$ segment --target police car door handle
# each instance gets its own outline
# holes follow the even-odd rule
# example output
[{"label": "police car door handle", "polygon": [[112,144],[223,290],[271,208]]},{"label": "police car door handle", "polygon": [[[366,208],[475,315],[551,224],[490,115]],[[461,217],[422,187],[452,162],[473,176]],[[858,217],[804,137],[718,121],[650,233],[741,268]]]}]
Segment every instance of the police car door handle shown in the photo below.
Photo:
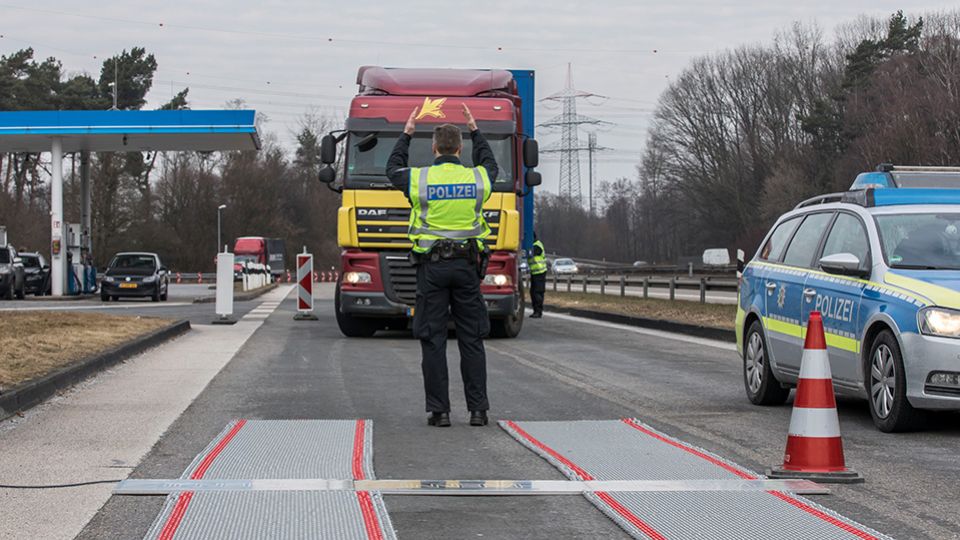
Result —
[{"label": "police car door handle", "polygon": [[767,282],[765,286],[767,290],[772,292],[772,291],[776,289],[777,285],[775,282]]},{"label": "police car door handle", "polygon": [[804,289],[803,294],[808,300],[811,300],[816,294],[816,289],[808,288]]}]

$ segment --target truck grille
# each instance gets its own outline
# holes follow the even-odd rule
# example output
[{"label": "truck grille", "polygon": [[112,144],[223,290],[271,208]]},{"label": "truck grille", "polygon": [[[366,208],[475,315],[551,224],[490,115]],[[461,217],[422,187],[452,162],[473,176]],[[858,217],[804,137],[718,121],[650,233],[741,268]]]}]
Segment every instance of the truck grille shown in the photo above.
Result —
[{"label": "truck grille", "polygon": [[386,268],[384,286],[387,297],[392,301],[404,303],[411,306],[415,305],[416,293],[416,269],[409,261],[406,252],[389,252],[381,254],[381,268]]}]

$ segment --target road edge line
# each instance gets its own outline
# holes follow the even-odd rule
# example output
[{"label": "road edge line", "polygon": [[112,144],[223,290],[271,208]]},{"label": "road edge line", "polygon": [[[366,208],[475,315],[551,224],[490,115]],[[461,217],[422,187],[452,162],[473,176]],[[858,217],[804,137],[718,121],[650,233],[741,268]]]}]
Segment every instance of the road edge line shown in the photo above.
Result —
[{"label": "road edge line", "polygon": [[82,382],[104,370],[183,334],[191,329],[190,321],[184,319],[129,341],[16,387],[11,391],[0,394],[0,422],[41,403],[56,393]]}]

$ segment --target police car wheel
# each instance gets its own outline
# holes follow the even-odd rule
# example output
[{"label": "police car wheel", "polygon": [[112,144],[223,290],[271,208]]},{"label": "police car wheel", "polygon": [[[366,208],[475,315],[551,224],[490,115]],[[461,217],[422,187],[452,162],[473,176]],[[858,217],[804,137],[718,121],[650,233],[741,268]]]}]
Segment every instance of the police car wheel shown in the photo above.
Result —
[{"label": "police car wheel", "polygon": [[744,384],[748,399],[755,405],[779,405],[784,403],[789,395],[789,388],[783,388],[773,375],[770,367],[767,344],[760,321],[754,321],[748,329],[744,343],[743,352],[744,369],[743,367]]},{"label": "police car wheel", "polygon": [[914,428],[920,420],[920,413],[912,407],[906,397],[906,382],[901,351],[893,334],[887,329],[878,334],[870,349],[870,355],[867,361],[868,383],[867,388],[871,415],[877,428],[884,432],[906,431]]}]

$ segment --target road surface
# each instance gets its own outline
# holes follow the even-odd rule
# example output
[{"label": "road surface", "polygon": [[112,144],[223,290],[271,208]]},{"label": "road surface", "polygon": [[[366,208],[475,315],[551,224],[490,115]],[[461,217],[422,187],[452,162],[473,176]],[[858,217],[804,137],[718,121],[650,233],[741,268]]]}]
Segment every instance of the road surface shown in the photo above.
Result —
[{"label": "road surface", "polygon": [[[493,425],[478,429],[467,426],[460,382],[452,377],[453,428],[439,429],[425,426],[418,343],[403,331],[367,339],[346,339],[338,332],[333,315],[331,286],[319,286],[316,322],[295,322],[292,295],[257,327],[218,373],[200,375],[200,387],[167,428],[152,428],[156,435],[132,433],[125,440],[145,457],[109,469],[114,448],[105,449],[97,461],[101,477],[175,478],[231,419],[368,418],[374,421],[374,462],[378,478],[504,478],[563,479],[557,471]],[[612,419],[635,416],[661,430],[758,471],[781,462],[790,412],[789,406],[763,408],[750,405],[744,396],[738,359],[732,345],[550,314],[539,320],[528,320],[519,339],[487,341],[491,419],[544,420]],[[925,432],[886,435],[874,430],[865,402],[841,399],[839,407],[848,464],[866,476],[865,485],[833,486],[833,494],[815,501],[879,531],[900,538],[960,538],[960,516],[955,505],[960,496],[960,415],[938,414]],[[386,497],[387,507],[400,538],[627,538],[611,521],[580,497]],[[64,525],[63,537],[69,538],[82,528],[78,538],[141,538],[163,504],[163,497],[113,497],[100,509],[75,513],[76,531]],[[57,425],[69,411],[52,403],[0,431],[0,452],[14,444],[44,444],[44,424]],[[64,493],[54,493],[16,516],[0,514],[0,538],[12,531],[44,530],[37,523],[50,521],[43,508],[80,505]],[[89,437],[108,432],[116,411],[107,405],[89,408],[83,420],[91,425]],[[453,340],[449,349],[452,376],[457,370],[458,355]],[[80,389],[62,399],[82,402],[90,389]],[[135,362],[118,369],[117,377],[141,369]],[[13,498],[9,491],[0,490],[0,506]],[[73,481],[69,467],[63,467],[61,481]],[[72,495],[105,493],[80,487]],[[18,482],[52,481],[22,476]],[[21,463],[20,470],[32,471],[35,464]]]}]

